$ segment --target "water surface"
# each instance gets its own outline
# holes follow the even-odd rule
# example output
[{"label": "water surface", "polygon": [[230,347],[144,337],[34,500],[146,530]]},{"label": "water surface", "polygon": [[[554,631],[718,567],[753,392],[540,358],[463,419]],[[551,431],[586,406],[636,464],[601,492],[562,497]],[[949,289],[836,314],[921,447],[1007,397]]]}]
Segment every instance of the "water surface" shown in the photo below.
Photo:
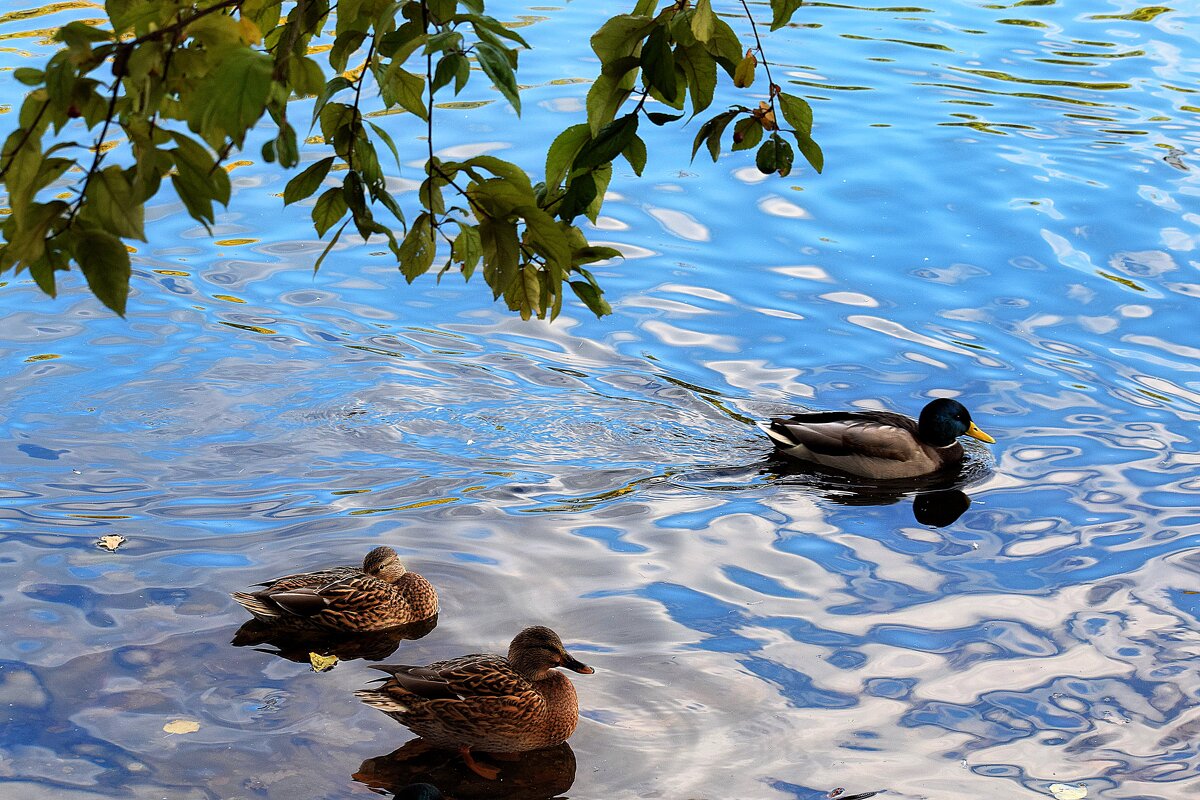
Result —
[{"label": "water surface", "polygon": [[[235,201],[210,238],[165,197],[136,256],[129,321],[114,318],[68,277],[56,301],[16,275],[0,290],[4,415],[0,524],[0,779],[9,798],[356,798],[404,784],[407,731],[350,695],[374,674],[358,659],[324,672],[229,641],[246,616],[227,593],[281,573],[354,561],[386,542],[441,589],[443,612],[433,633],[401,644],[389,661],[416,663],[505,646],[523,625],[550,624],[597,674],[575,677],[584,717],[570,744],[491,787],[457,784],[458,796],[618,798],[817,798],[836,787],[916,798],[1050,796],[1053,783],[1087,787],[1088,797],[1166,799],[1196,794],[1200,580],[1198,357],[1197,11],[1125,2],[1000,4],[942,0],[916,7],[810,3],[765,43],[778,80],[813,103],[827,171],[764,179],[744,153],[688,163],[691,130],[647,131],[652,161],[640,180],[620,163],[593,239],[620,247],[628,257],[597,270],[617,313],[601,321],[574,305],[554,324],[518,321],[454,278],[405,285],[384,246],[346,241],[313,277],[316,243],[303,209],[279,210],[285,175],[258,160],[258,138],[233,172]],[[914,413],[934,395],[957,395],[998,444],[973,450],[961,516],[935,527],[910,492],[864,497],[840,483],[782,471],[752,420],[798,408],[885,408]],[[492,152],[537,170],[554,133],[578,121],[596,67],[586,36],[624,4],[490,2],[493,14],[520,23],[535,52],[522,56],[523,119],[481,83],[466,94],[474,109],[440,109],[442,154]],[[46,30],[99,12],[95,4],[4,5],[0,68],[34,65],[51,51]],[[417,176],[423,126],[395,114],[379,119],[410,154],[397,179]],[[7,82],[0,121],[14,125],[19,88]],[[444,780],[462,780],[451,764],[427,764]],[[128,540],[114,553],[95,545],[113,533]],[[739,3],[713,3],[733,23]],[[716,105],[745,101],[727,88]]]}]

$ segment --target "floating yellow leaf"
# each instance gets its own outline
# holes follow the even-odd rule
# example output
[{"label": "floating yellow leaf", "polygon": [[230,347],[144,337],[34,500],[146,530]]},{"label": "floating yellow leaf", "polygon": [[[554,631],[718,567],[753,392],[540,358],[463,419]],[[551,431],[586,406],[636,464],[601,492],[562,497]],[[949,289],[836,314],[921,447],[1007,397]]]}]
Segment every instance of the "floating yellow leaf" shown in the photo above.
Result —
[{"label": "floating yellow leaf", "polygon": [[116,534],[111,534],[100,537],[96,542],[97,546],[110,551],[114,551],[127,541],[123,536]]},{"label": "floating yellow leaf", "polygon": [[198,722],[190,720],[178,719],[168,723],[163,727],[163,731],[172,734],[186,734],[198,731],[200,726]]},{"label": "floating yellow leaf", "polygon": [[315,652],[310,652],[310,663],[315,672],[323,672],[332,669],[338,662],[336,655],[322,655]]},{"label": "floating yellow leaf", "polygon": [[1087,787],[1082,785],[1058,784],[1053,784],[1047,787],[1056,800],[1083,800],[1088,794]]}]

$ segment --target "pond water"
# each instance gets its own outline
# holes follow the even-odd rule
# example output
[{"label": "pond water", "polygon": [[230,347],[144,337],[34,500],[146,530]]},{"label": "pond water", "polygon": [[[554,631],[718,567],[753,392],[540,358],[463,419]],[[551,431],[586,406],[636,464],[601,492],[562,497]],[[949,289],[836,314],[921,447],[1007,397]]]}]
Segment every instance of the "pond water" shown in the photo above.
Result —
[{"label": "pond water", "polygon": [[[457,279],[405,285],[385,247],[346,240],[313,277],[316,243],[303,208],[280,209],[284,174],[257,159],[260,136],[233,172],[235,200],[210,238],[165,197],[137,254],[128,321],[110,315],[70,275],[56,301],[11,274],[0,293],[4,415],[0,525],[0,791],[6,798],[356,798],[399,787],[426,768],[456,797],[689,798],[820,798],[836,788],[914,798],[1177,798],[1200,791],[1200,518],[1192,495],[1200,484],[1200,338],[1197,334],[1200,14],[1193,4],[938,1],[912,7],[806,3],[790,27],[765,38],[778,82],[812,101],[827,171],[764,179],[745,153],[688,163],[692,129],[649,131],[650,165],[640,180],[620,163],[595,237],[628,255],[597,270],[616,312],[602,321],[571,304],[557,323],[521,322]],[[569,746],[508,767],[508,780],[482,787],[448,763],[408,758],[410,733],[350,694],[378,673],[351,659],[326,672],[230,641],[246,616],[227,593],[287,572],[353,562],[385,542],[441,590],[439,625],[386,658],[420,664],[468,652],[501,650],[523,625],[549,624],[597,674],[575,677],[583,718]],[[789,410],[858,407],[914,412],[934,395],[957,395],[998,444],[972,449],[966,503],[930,515],[930,498],[862,492],[781,468],[753,420]],[[445,154],[492,152],[537,170],[554,133],[579,121],[594,62],[586,37],[631,2],[492,2],[490,12],[519,24],[535,50],[522,58],[522,120],[480,82],[463,97],[475,107],[442,110],[436,146]],[[2,3],[5,70],[46,59],[53,26],[100,15],[96,3]],[[423,147],[411,117],[380,118],[410,155],[399,177],[412,180]],[[0,122],[13,127],[21,89],[7,79]],[[128,540],[112,553],[95,544],[110,534]],[[740,3],[713,2],[734,24]],[[716,106],[744,99],[725,86]]]}]

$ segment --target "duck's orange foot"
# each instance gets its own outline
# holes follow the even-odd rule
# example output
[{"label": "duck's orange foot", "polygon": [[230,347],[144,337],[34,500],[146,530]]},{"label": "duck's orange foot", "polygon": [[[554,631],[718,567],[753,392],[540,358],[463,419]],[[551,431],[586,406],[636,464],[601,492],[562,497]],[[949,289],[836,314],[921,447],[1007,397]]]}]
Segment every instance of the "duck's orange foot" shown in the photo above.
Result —
[{"label": "duck's orange foot", "polygon": [[487,780],[497,780],[500,771],[499,768],[482,764],[476,761],[467,747],[463,747],[459,751],[467,767],[478,775]]}]

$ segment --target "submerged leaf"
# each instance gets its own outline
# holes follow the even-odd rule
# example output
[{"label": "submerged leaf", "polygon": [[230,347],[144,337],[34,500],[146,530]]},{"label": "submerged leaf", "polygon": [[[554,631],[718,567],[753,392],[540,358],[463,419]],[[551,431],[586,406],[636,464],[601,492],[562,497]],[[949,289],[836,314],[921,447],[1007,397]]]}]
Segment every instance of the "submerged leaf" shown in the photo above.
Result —
[{"label": "submerged leaf", "polygon": [[178,719],[168,723],[163,727],[163,731],[170,734],[185,734],[198,731],[200,727],[199,723],[192,720]]}]

